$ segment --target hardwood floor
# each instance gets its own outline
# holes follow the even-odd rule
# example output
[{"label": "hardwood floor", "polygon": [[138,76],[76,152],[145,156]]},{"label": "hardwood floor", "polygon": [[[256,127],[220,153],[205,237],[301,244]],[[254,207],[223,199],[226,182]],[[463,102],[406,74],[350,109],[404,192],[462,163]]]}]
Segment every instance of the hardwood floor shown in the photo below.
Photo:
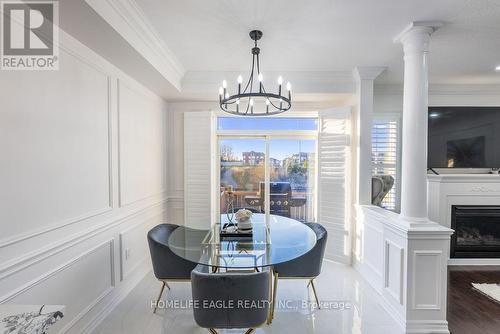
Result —
[{"label": "hardwood floor", "polygon": [[500,283],[500,267],[450,267],[449,272],[448,305],[448,316],[449,328],[452,334],[500,334],[500,303],[496,303],[472,288],[471,283]]}]

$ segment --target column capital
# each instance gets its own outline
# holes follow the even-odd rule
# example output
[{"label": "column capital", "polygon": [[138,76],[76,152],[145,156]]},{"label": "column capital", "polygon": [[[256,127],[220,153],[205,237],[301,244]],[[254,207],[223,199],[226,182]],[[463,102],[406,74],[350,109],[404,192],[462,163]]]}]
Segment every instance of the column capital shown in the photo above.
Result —
[{"label": "column capital", "polygon": [[388,68],[384,66],[356,66],[353,71],[353,75],[356,81],[367,80],[374,80],[382,73]]},{"label": "column capital", "polygon": [[400,33],[394,38],[394,42],[403,44],[405,54],[416,52],[414,53],[428,52],[430,39],[431,34],[444,25],[442,22],[432,21],[416,21],[411,23]]}]

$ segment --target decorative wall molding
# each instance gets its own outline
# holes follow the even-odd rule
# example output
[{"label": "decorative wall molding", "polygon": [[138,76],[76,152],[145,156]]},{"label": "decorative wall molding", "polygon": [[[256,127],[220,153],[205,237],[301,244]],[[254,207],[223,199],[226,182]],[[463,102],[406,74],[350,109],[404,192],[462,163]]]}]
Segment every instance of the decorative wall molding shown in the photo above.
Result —
[{"label": "decorative wall molding", "polygon": [[151,268],[150,265],[143,264],[140,269],[139,267],[136,273],[127,280],[121,283],[121,286],[117,287],[113,291],[115,294],[111,300],[104,306],[100,312],[86,323],[81,332],[81,334],[92,334],[94,331],[102,322],[120,303],[130,292],[147,274],[151,272]]},{"label": "decorative wall molding", "polygon": [[393,241],[387,239],[385,240],[384,255],[384,274],[383,278],[384,284],[384,288],[399,304],[403,305],[404,301],[403,291],[404,293],[405,259],[405,249],[401,247]]},{"label": "decorative wall molding", "polygon": [[181,81],[185,73],[184,67],[174,54],[168,47],[140,8],[133,0],[84,0],[106,21],[136,50],[166,79],[175,87],[179,90],[181,89]]},{"label": "decorative wall molding", "polygon": [[[124,150],[122,134],[123,134],[121,120],[123,117],[123,108],[122,97],[124,93],[124,89],[128,89],[131,92],[137,94],[153,105],[160,104],[164,102],[157,96],[145,91],[136,85],[134,86],[128,83],[118,79],[117,84],[117,90],[116,94],[117,98],[117,117],[118,137],[117,135],[118,148],[117,152],[118,158],[118,203],[119,207],[130,206],[158,195],[159,194],[167,194],[166,184],[163,184],[163,188],[157,193],[150,194],[136,198],[130,201],[125,202],[123,192],[124,188],[123,183],[125,181],[122,168],[124,167],[122,152]],[[167,149],[164,136],[166,125],[164,124],[160,124],[162,131],[162,152],[166,152]],[[165,161],[163,167],[165,170]],[[165,110],[161,110],[162,114]],[[163,116],[161,120],[165,120]],[[140,112],[147,112],[145,111],[137,111]],[[138,129],[137,132],[141,132]]]},{"label": "decorative wall molding", "polygon": [[[92,69],[103,75],[103,76],[107,82],[106,101],[107,125],[107,138],[108,158],[107,162],[108,178],[108,203],[104,207],[84,213],[75,217],[68,218],[52,224],[50,226],[41,228],[37,230],[19,234],[4,239],[0,239],[0,249],[30,238],[56,230],[66,226],[74,224],[93,217],[101,215],[110,211],[113,209],[113,185],[112,162],[112,156],[111,152],[112,148],[112,136],[111,119],[112,115],[111,104],[111,77],[104,72],[101,68],[97,66],[92,62],[83,61],[84,58],[80,55],[74,59],[81,61]],[[64,46],[64,51],[71,49]],[[62,40],[66,41],[67,36],[63,35],[65,38]],[[69,54],[73,56],[73,52]]]},{"label": "decorative wall molding", "polygon": [[[150,263],[141,258],[140,265],[129,268],[129,273],[124,281],[118,281],[119,259],[117,234],[131,225],[148,227],[154,223],[163,221],[166,214],[168,198],[166,188],[147,185],[143,192],[131,193],[131,199],[146,193],[153,194],[119,209],[118,205],[117,176],[119,158],[117,154],[118,125],[116,121],[118,109],[116,101],[118,80],[139,93],[134,99],[141,101],[153,99],[159,103],[147,107],[161,112],[162,125],[165,118],[166,102],[62,30],[60,36],[61,55],[67,66],[58,72],[54,85],[61,85],[59,81],[71,76],[72,84],[80,84],[78,94],[87,99],[99,97],[95,104],[89,102],[84,109],[97,107],[96,116],[84,119],[90,123],[99,120],[99,137],[95,145],[99,150],[98,163],[99,170],[89,180],[98,178],[99,182],[91,182],[85,195],[92,194],[100,195],[98,200],[87,202],[83,196],[74,199],[75,205],[62,216],[48,214],[44,224],[33,225],[35,231],[27,228],[28,232],[15,234],[17,230],[12,229],[14,235],[0,240],[0,303],[11,302],[23,302],[37,299],[42,303],[50,297],[57,298],[68,306],[60,333],[89,333],[126,295],[150,269]],[[71,286],[77,274],[81,284],[88,277],[95,278],[98,285],[92,288],[91,283],[78,287]],[[56,92],[46,98],[52,98],[47,108],[63,103],[66,97]],[[33,200],[16,202],[11,210],[28,210],[34,204]],[[152,144],[165,146],[166,126],[162,126],[161,133],[152,140]],[[147,254],[147,246],[133,242],[130,246],[135,254]],[[64,183],[65,177],[76,177],[73,170],[68,167],[60,179]],[[145,237],[138,227],[129,234],[135,239]],[[72,131],[74,124],[69,119],[58,123]],[[166,161],[166,151],[158,148],[161,160]],[[86,150],[90,158],[96,157],[94,150]],[[166,175],[166,165],[162,165],[161,175]],[[45,78],[41,73],[34,84]],[[50,92],[50,87],[44,87],[43,93]],[[18,84],[17,76],[10,85]],[[53,84],[49,79],[42,84]],[[79,292],[82,298],[74,298]],[[73,293],[65,297],[66,292]],[[82,140],[78,137],[77,145]],[[49,188],[46,193],[51,194]]]},{"label": "decorative wall molding", "polygon": [[[411,292],[412,294],[412,308],[415,310],[441,310],[443,306],[442,303],[441,293],[440,293],[443,276],[440,268],[443,256],[443,252],[438,250],[431,251],[419,250],[413,251],[413,280],[415,283]],[[430,302],[422,303],[418,303],[419,293],[418,295],[419,279],[417,276],[423,272],[428,272],[423,268],[419,267],[419,261],[425,258],[434,258],[434,270],[430,271],[429,274],[436,274],[433,280],[434,285],[419,286],[420,288],[424,288],[428,291],[433,291],[432,295],[435,300]],[[445,275],[444,279],[446,279]]]},{"label": "decorative wall molding", "polygon": [[145,213],[150,210],[156,207],[161,206],[166,202],[163,199],[155,203],[128,213],[124,214],[105,220],[100,224],[92,227],[79,233],[72,235],[65,239],[59,240],[55,243],[51,244],[44,248],[35,250],[19,258],[15,258],[8,262],[3,264],[0,268],[0,280],[1,280],[26,268],[77,245],[89,239],[99,235],[122,224],[127,221]]},{"label": "decorative wall molding", "polygon": [[[375,206],[357,206],[357,246],[364,251],[354,250],[355,254],[360,254],[356,260],[355,268],[380,295],[383,307],[392,315],[405,333],[448,333],[446,318],[446,307],[445,303],[447,291],[447,259],[449,254],[450,236],[452,231],[437,224],[429,221],[414,224],[394,213]],[[367,263],[366,259],[370,256],[376,257],[378,248],[384,250],[382,265],[383,273],[382,281],[375,272]],[[379,240],[379,244],[375,245],[369,241]],[[380,233],[380,229],[384,238],[379,239]],[[375,224],[375,229],[367,227]],[[378,261],[371,261],[372,266]],[[381,281],[382,287],[378,286]]]},{"label": "decorative wall molding", "polygon": [[[108,208],[97,210],[93,212],[85,214],[81,216],[74,218],[68,219],[64,221],[56,223],[50,226],[41,228],[39,230],[30,232],[0,240],[0,249],[38,236],[44,234],[63,228],[69,225],[87,220],[104,214],[113,210],[110,206]],[[3,271],[0,267],[0,273]]]},{"label": "decorative wall molding", "polygon": [[95,252],[99,249],[105,246],[108,246],[110,250],[111,261],[112,265],[110,269],[112,274],[111,280],[114,286],[114,240],[112,238],[98,244],[82,254],[64,263],[52,270],[44,273],[37,278],[31,281],[6,295],[0,297],[0,305],[11,300],[19,295],[24,293],[42,282],[52,277],[58,273],[70,267],[87,256]]}]

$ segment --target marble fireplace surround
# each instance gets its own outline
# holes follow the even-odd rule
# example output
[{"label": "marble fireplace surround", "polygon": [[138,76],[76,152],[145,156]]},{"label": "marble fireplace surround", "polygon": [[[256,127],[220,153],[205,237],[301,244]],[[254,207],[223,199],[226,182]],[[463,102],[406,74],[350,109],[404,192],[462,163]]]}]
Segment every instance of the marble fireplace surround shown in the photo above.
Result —
[{"label": "marble fireplace surround", "polygon": [[[428,175],[428,209],[429,219],[449,228],[451,227],[451,214],[453,205],[500,205],[500,175],[490,174],[441,174],[439,175]],[[449,265],[500,265],[500,259],[483,259],[479,258],[467,259],[458,259],[454,258],[449,260]]]}]

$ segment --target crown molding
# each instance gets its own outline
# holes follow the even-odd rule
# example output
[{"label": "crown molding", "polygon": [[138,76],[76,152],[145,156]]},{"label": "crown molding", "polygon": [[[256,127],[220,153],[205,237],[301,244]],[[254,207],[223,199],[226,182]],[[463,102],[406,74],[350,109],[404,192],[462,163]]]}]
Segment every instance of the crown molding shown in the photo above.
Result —
[{"label": "crown molding", "polygon": [[427,33],[432,33],[444,25],[444,23],[439,21],[413,21],[396,36],[393,40],[394,43],[398,43],[403,41],[406,35],[410,32],[416,30],[426,30],[429,32]]},{"label": "crown molding", "polygon": [[[278,86],[276,81],[279,76],[282,76],[285,82],[290,81],[292,85],[293,94],[351,94],[355,92],[355,81],[351,71],[284,71],[280,72],[274,71],[267,71],[262,74],[264,74],[264,83],[268,91],[272,91],[277,90]],[[213,92],[214,97],[216,97],[218,89],[221,84],[222,80],[227,80],[229,90],[237,87],[236,79],[240,74],[248,78],[248,71],[187,71],[182,81],[182,92],[188,94],[200,94]]]},{"label": "crown molding", "polygon": [[374,80],[388,68],[385,66],[359,66],[354,68],[353,73],[354,77],[356,81],[367,80]]},{"label": "crown molding", "polygon": [[[429,95],[448,95],[471,96],[497,96],[500,89],[500,84],[429,84]],[[403,84],[385,84],[381,83],[379,84],[375,84],[374,89],[375,93],[386,95],[403,95]]]},{"label": "crown molding", "polygon": [[168,81],[178,90],[181,91],[181,81],[186,71],[182,64],[175,56],[162,39],[134,0],[85,0],[88,5],[95,11],[112,27],[164,77]]}]

